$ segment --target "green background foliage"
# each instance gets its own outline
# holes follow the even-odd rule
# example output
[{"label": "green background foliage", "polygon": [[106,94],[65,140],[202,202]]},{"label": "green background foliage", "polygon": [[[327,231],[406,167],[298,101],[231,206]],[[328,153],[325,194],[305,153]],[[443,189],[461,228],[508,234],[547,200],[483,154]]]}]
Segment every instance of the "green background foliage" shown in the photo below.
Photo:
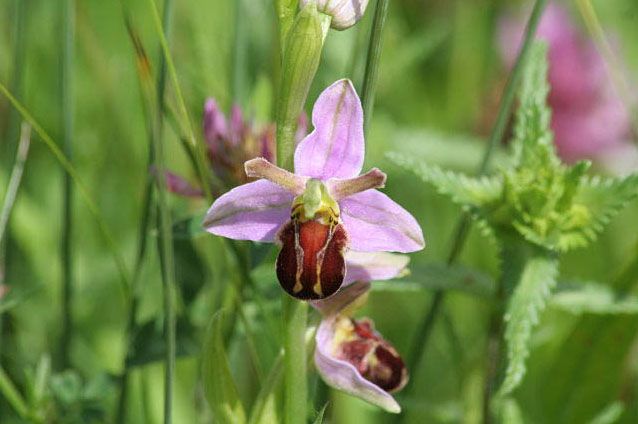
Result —
[{"label": "green background foliage", "polygon": [[[414,214],[425,232],[427,249],[411,255],[411,275],[401,280],[375,284],[363,314],[374,318],[377,328],[406,356],[412,349],[418,324],[429,309],[434,290],[446,290],[446,298],[419,368],[411,370],[410,389],[397,395],[405,423],[480,423],[487,336],[495,282],[499,278],[497,245],[474,226],[457,266],[448,272],[443,265],[461,209],[433,188],[387,158],[386,152],[397,152],[445,169],[472,174],[480,162],[488,129],[494,118],[494,94],[506,74],[499,61],[495,40],[498,17],[515,2],[480,0],[392,0],[381,59],[374,117],[367,137],[366,168],[377,166],[389,174],[385,192]],[[118,273],[108,248],[84,202],[76,194],[73,210],[73,258],[75,277],[70,371],[58,368],[57,348],[61,330],[61,275],[62,169],[35,134],[23,181],[9,226],[5,281],[13,289],[0,303],[3,330],[0,340],[0,363],[32,409],[61,422],[108,422],[114,419],[118,393],[117,379],[125,362],[127,307],[122,298]],[[637,301],[638,275],[638,202],[634,200],[610,222],[595,244],[561,255],[557,290],[531,334],[525,379],[502,409],[504,420],[543,423],[636,422],[638,415]],[[169,197],[175,228],[176,275],[179,292],[174,417],[176,423],[211,422],[200,377],[200,352],[207,336],[217,354],[227,358],[237,389],[215,395],[235,399],[236,392],[251,422],[272,422],[279,394],[265,393],[280,386],[275,366],[282,339],[279,317],[281,292],[272,268],[275,250],[247,243],[235,245],[197,230],[206,201]],[[78,0],[76,25],[74,163],[103,216],[129,271],[133,270],[147,170],[148,134],[134,56],[119,1]],[[241,19],[234,19],[235,0],[181,0],[174,3],[170,45],[182,88],[197,134],[205,98],[216,97],[226,112],[236,100],[259,125],[274,120],[279,49],[272,1],[246,0],[241,4]],[[47,0],[0,0],[0,77],[55,140],[61,142],[61,79],[62,15],[59,2]],[[163,399],[161,282],[157,229],[153,221],[140,282],[139,330],[133,335],[133,369],[129,385],[128,422],[161,423]],[[345,32],[331,31],[306,105],[311,105],[324,87],[338,78],[349,77],[360,90],[372,7],[359,25]],[[328,401],[324,422],[387,423],[396,418],[349,396],[329,390],[313,373],[310,377],[311,421]],[[594,1],[604,28],[617,36],[628,69],[638,70],[638,4],[632,0]],[[13,162],[20,120],[4,97],[0,99],[0,187],[6,187]],[[126,0],[126,7],[156,72],[160,49],[146,0]],[[196,176],[180,143],[180,126],[165,124],[167,167],[195,181]],[[232,288],[246,283],[247,269],[255,285],[238,311]],[[0,395],[0,423],[23,422]],[[495,152],[494,168],[506,166],[506,146]],[[597,206],[609,201],[594,191],[588,201]],[[18,2],[27,10],[21,27],[16,14]],[[172,88],[167,89],[169,104],[176,110]],[[240,249],[244,262],[238,262],[232,248]],[[576,23],[583,24],[576,8],[572,8]],[[261,419],[254,417],[256,398]]]}]

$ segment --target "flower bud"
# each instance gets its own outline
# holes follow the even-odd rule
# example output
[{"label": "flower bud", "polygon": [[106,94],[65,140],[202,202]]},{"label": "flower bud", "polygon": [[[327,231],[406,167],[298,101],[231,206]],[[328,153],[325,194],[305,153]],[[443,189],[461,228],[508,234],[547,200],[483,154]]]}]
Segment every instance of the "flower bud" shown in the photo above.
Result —
[{"label": "flower bud", "polygon": [[349,28],[358,22],[362,17],[366,9],[369,0],[301,0],[300,3],[302,7],[309,3],[314,2],[316,3],[318,11],[330,16],[332,19],[331,26],[333,29],[342,30]]},{"label": "flower bud", "polygon": [[324,40],[324,23],[329,17],[318,12],[313,2],[309,3],[297,16],[287,35],[283,58],[279,100],[277,106],[277,157],[280,165],[287,169],[292,169],[292,158],[295,145],[295,138],[299,116],[301,115],[305,101],[319,64]]}]

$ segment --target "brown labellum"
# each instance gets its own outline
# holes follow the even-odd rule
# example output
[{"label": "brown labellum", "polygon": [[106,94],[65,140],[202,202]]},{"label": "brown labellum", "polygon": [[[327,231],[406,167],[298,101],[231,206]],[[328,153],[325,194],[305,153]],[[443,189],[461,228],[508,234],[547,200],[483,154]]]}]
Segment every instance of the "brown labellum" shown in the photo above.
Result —
[{"label": "brown labellum", "polygon": [[394,392],[403,388],[408,380],[407,370],[401,357],[391,344],[381,337],[374,329],[372,322],[367,319],[355,320],[351,318],[350,323],[352,327],[351,334],[338,348],[338,356],[352,364],[364,378],[387,392]]},{"label": "brown labellum", "polygon": [[316,220],[301,222],[294,218],[283,226],[279,233],[278,238],[282,248],[277,259],[277,276],[281,286],[293,297],[304,300],[313,300],[325,298],[335,293],[342,285],[345,273],[345,261],[344,256],[347,244],[347,234],[342,224],[326,225]]}]

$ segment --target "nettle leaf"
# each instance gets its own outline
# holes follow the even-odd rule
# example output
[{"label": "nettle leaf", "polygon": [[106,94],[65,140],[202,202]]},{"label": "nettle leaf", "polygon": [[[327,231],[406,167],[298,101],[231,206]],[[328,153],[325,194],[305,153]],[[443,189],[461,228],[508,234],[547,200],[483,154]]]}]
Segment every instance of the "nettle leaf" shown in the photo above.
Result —
[{"label": "nettle leaf", "polygon": [[582,236],[587,238],[590,241],[594,241],[604,228],[617,213],[631,201],[638,196],[638,174],[633,174],[624,178],[605,178],[599,177],[585,178],[580,189],[576,195],[574,201],[585,209],[589,215],[590,219],[589,224],[580,229]]},{"label": "nettle leaf", "polygon": [[554,294],[551,300],[551,306],[557,309],[578,315],[586,313],[591,314],[611,315],[612,314],[638,314],[638,297],[631,295],[618,297],[611,287],[596,283],[583,283],[577,285],[575,284]]},{"label": "nettle leaf", "polygon": [[246,423],[246,415],[240,399],[236,385],[231,372],[227,354],[223,341],[223,315],[221,311],[214,315],[208,330],[201,356],[203,380],[206,397],[216,420],[220,422],[230,422],[239,424]]},{"label": "nettle leaf", "polygon": [[515,116],[514,135],[512,143],[518,165],[528,168],[535,168],[551,166],[556,166],[560,162],[556,155],[553,143],[553,136],[550,128],[551,118],[551,110],[548,106],[546,100],[550,89],[547,77],[548,64],[547,57],[547,47],[545,43],[537,42],[531,48],[522,78],[519,94],[520,103]]},{"label": "nettle leaf", "polygon": [[526,260],[522,266],[519,279],[510,298],[504,318],[506,325],[504,337],[505,338],[508,361],[504,379],[499,391],[499,396],[505,396],[513,391],[521,382],[526,370],[526,361],[529,355],[529,346],[533,328],[539,321],[540,314],[544,309],[552,290],[556,285],[558,270],[558,260],[551,255],[539,253]]},{"label": "nettle leaf", "polygon": [[501,196],[503,188],[502,181],[496,177],[488,177],[474,178],[461,174],[444,170],[437,166],[425,164],[405,155],[397,153],[389,153],[387,156],[390,160],[399,166],[413,172],[424,181],[433,185],[439,193],[448,197],[455,203],[468,210],[474,210],[491,205],[498,201]]}]

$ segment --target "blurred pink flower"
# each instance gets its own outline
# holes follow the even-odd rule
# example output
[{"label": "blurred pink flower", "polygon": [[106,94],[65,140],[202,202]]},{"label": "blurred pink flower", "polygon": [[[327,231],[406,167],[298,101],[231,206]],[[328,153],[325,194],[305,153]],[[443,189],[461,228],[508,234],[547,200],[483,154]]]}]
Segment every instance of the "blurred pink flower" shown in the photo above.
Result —
[{"label": "blurred pink flower", "polygon": [[[258,127],[250,120],[246,119],[243,112],[239,106],[235,105],[231,108],[230,119],[226,118],[215,99],[210,98],[205,101],[202,123],[202,127],[207,149],[207,156],[211,169],[220,180],[227,186],[231,188],[251,181],[244,172],[244,164],[247,160],[257,157],[262,157],[271,162],[275,163],[275,125],[271,123]],[[199,188],[194,186],[184,178],[174,173],[168,171],[165,173],[167,189],[172,192],[187,197],[203,197],[203,191]],[[296,135],[298,142],[306,136],[308,127],[307,116],[301,115],[299,119],[298,129]]]},{"label": "blurred pink flower", "polygon": [[[549,80],[551,89],[548,101],[553,110],[552,126],[559,155],[567,162],[572,162],[582,159],[593,159],[625,145],[631,131],[629,114],[613,87],[602,57],[596,50],[595,45],[576,28],[565,9],[555,3],[550,3],[541,20],[537,33],[537,37],[547,42],[549,47]],[[501,54],[506,65],[512,67],[517,55],[522,38],[525,22],[521,17],[509,14],[501,20],[498,34]]]}]

